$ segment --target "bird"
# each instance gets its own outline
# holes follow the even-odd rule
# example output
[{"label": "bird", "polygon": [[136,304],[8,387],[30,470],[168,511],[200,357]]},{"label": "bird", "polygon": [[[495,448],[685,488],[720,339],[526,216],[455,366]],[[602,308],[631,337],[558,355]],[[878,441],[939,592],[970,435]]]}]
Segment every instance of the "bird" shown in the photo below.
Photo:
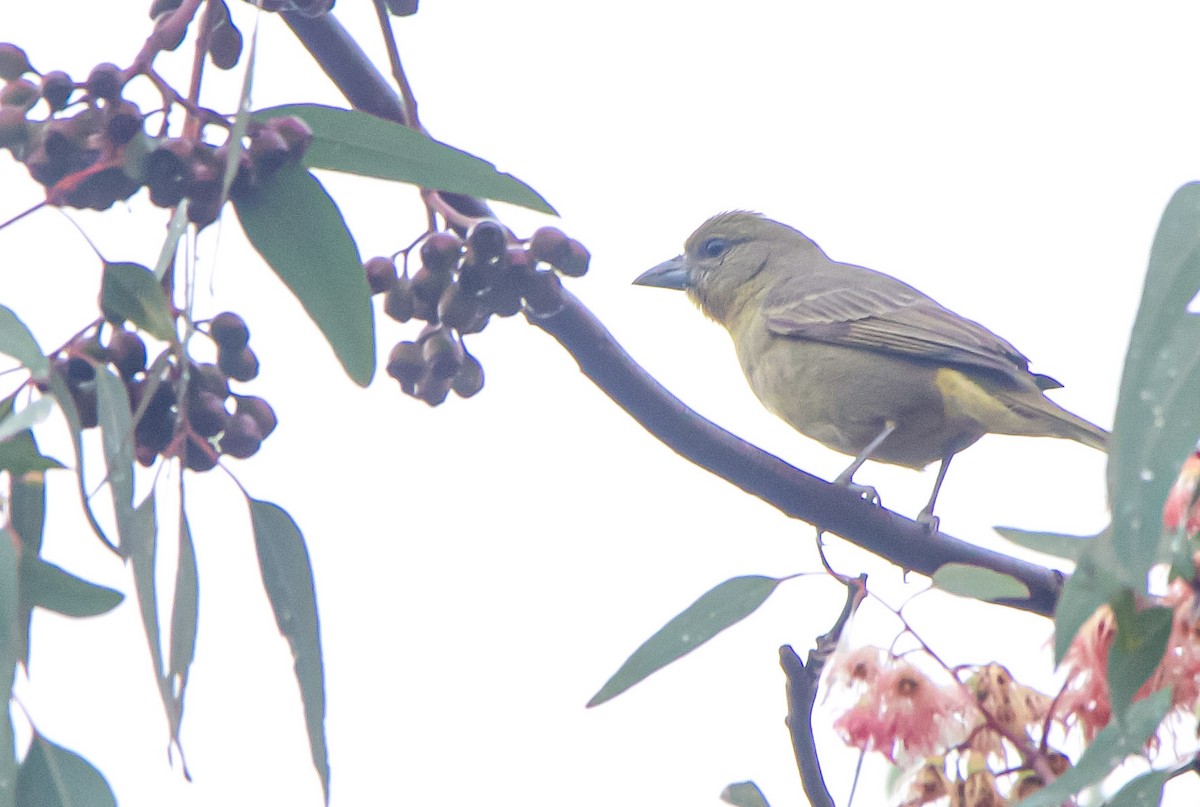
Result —
[{"label": "bird", "polygon": [[988,433],[1066,438],[1105,452],[1110,433],[1054,403],[1044,392],[1063,386],[1049,376],[1030,372],[1028,357],[982,325],[952,311],[901,280],[869,268],[832,260],[814,241],[795,228],[753,212],[733,211],[712,216],[687,239],[683,253],[648,269],[634,280],[635,285],[683,290],[699,309],[729,332],[747,382],[765,407],[804,435],[855,459],[834,481],[878,501],[874,489],[853,483],[854,474],[868,460],[918,469],[940,462],[930,499],[916,518],[937,531],[934,507],[952,458]]}]

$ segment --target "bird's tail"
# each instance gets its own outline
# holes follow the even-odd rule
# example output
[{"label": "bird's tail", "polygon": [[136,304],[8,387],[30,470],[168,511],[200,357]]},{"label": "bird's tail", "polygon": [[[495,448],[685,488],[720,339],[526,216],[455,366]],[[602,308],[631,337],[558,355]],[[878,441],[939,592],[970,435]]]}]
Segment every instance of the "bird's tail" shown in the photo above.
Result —
[{"label": "bird's tail", "polygon": [[1107,451],[1110,436],[1108,431],[1068,411],[1043,395],[1034,398],[1028,395],[1002,395],[999,396],[1012,413],[1019,416],[1019,423],[1011,424],[1012,430],[1005,429],[1002,433],[1030,436],[1050,436],[1070,439],[1101,451]]}]

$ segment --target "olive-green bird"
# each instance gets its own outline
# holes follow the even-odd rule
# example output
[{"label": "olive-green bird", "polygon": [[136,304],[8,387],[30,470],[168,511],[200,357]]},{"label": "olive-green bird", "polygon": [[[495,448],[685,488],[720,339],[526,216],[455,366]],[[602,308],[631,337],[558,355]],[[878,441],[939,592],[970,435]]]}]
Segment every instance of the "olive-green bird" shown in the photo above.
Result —
[{"label": "olive-green bird", "polygon": [[703,312],[729,330],[749,385],[766,407],[802,433],[856,459],[835,481],[865,492],[874,492],[853,484],[853,475],[867,459],[919,469],[939,460],[941,464],[931,497],[918,518],[937,527],[932,511],[952,456],[988,433],[1066,438],[1106,451],[1108,432],[1051,402],[1043,391],[1061,387],[1054,379],[1028,371],[1029,360],[1014,347],[982,326],[951,311],[902,281],[868,268],[832,261],[813,240],[791,227],[751,212],[720,213],[707,221],[687,239],[684,253],[641,274],[635,284],[684,290]]}]

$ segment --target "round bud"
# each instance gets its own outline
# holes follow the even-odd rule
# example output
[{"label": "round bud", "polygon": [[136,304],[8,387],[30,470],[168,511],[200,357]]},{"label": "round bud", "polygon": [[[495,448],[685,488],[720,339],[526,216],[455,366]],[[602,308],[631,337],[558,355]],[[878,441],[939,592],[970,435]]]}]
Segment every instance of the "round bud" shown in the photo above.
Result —
[{"label": "round bud", "polygon": [[208,441],[189,433],[184,450],[184,466],[190,470],[198,472],[206,472],[214,468],[218,461],[218,455],[216,451]]},{"label": "round bud", "polygon": [[255,378],[259,373],[260,366],[256,355],[252,349],[247,346],[239,350],[229,350],[223,347],[218,349],[218,365],[230,378],[243,382],[247,382]]},{"label": "round bud", "polygon": [[192,375],[190,383],[219,397],[222,401],[230,395],[227,376],[218,366],[210,363],[201,363],[192,366]]},{"label": "round bud", "polygon": [[437,302],[448,285],[453,281],[450,273],[436,272],[423,265],[412,277],[411,284],[413,295],[418,299],[432,304],[435,308]]},{"label": "round bud", "polygon": [[[246,150],[242,149],[238,151],[238,167],[229,189],[229,198],[233,200],[241,200],[254,189],[257,183],[252,162]],[[229,143],[227,142],[215,148],[214,157],[217,163],[223,166],[228,164],[229,156]]]},{"label": "round bud", "polygon": [[174,51],[182,45],[187,36],[187,25],[172,19],[169,14],[163,13],[156,20],[150,38],[152,45],[162,51]]},{"label": "round bud", "polygon": [[142,131],[143,125],[143,119],[140,109],[133,103],[123,100],[118,100],[109,104],[105,111],[106,115],[105,131],[108,141],[115,146],[120,146],[129,142],[134,136]]},{"label": "round bud", "polygon": [[435,376],[431,376],[423,379],[418,385],[415,391],[415,396],[431,406],[437,406],[444,402],[448,395],[452,384],[452,379],[448,377],[444,378]]},{"label": "round bud", "polygon": [[178,204],[185,194],[187,182],[187,162],[192,158],[193,142],[181,139],[169,139],[160,145],[146,157],[144,169],[144,180],[149,190],[152,203],[161,207],[172,207]]},{"label": "round bud", "polygon": [[55,204],[99,210],[105,210],[117,201],[128,198],[141,188],[141,183],[131,177],[119,166],[110,166],[96,172],[85,175],[80,181],[57,192],[50,197]]},{"label": "round bud", "polygon": [[91,381],[95,378],[96,371],[94,365],[87,359],[78,355],[69,355],[65,361],[64,370],[68,384],[73,385]]},{"label": "round bud", "polygon": [[124,379],[129,380],[146,368],[147,352],[144,342],[137,334],[126,330],[116,330],[109,339],[108,348],[110,360]]},{"label": "round bud", "polygon": [[238,415],[249,415],[256,423],[262,439],[268,437],[275,429],[278,422],[277,417],[272,407],[263,398],[255,396],[237,396],[235,410]]},{"label": "round bud", "polygon": [[483,368],[479,361],[472,355],[464,351],[463,363],[452,380],[452,390],[463,399],[471,397],[480,391],[484,382]]},{"label": "round bud", "polygon": [[289,161],[291,157],[287,141],[276,130],[264,126],[252,135],[248,153],[260,179],[265,179],[273,175]]},{"label": "round bud", "polygon": [[234,352],[239,351],[247,345],[249,337],[248,327],[240,316],[232,312],[223,312],[213,317],[210,323],[210,334],[212,338],[222,351]]},{"label": "round bud", "polygon": [[269,119],[265,125],[275,130],[286,142],[291,159],[298,160],[305,154],[313,139],[313,131],[304,120],[296,116],[285,116]]},{"label": "round bud", "polygon": [[531,238],[529,244],[529,250],[534,260],[547,263],[558,268],[561,262],[568,257],[570,240],[567,235],[557,228],[548,226],[537,229]]},{"label": "round bud", "polygon": [[243,37],[237,27],[227,22],[223,22],[211,30],[209,36],[209,56],[214,66],[223,70],[229,70],[236,66],[240,58],[243,47]]},{"label": "round bud", "polygon": [[261,445],[263,438],[255,419],[248,414],[235,414],[229,421],[220,441],[221,452],[243,460],[258,452]]},{"label": "round bud", "polygon": [[161,15],[176,10],[181,4],[181,0],[152,0],[149,10],[149,16],[152,20],[156,19]]},{"label": "round bud", "polygon": [[503,267],[490,263],[473,261],[467,262],[465,261],[460,270],[458,282],[467,292],[474,294],[483,292],[490,288],[499,272]]},{"label": "round bud", "polygon": [[29,80],[21,78],[11,81],[0,90],[0,107],[13,107],[26,112],[35,105],[40,97],[40,87]]},{"label": "round bud", "polygon": [[25,51],[21,48],[11,43],[0,43],[0,79],[11,81],[17,79],[22,75],[28,72],[32,72],[32,68]]},{"label": "round bud", "polygon": [[426,237],[420,247],[419,253],[424,268],[436,273],[448,273],[456,266],[462,252],[462,243],[458,236],[451,232],[435,232]]},{"label": "round bud", "polygon": [[422,357],[426,366],[428,378],[441,379],[451,379],[462,365],[464,353],[460,342],[454,338],[450,332],[441,328],[430,331],[423,335],[420,341]]},{"label": "round bud", "polygon": [[415,385],[425,373],[425,366],[421,346],[411,341],[401,341],[391,349],[386,367],[386,373],[404,385]]},{"label": "round bud", "polygon": [[98,408],[96,384],[93,380],[69,386],[71,396],[76,408],[82,429],[95,428],[98,424]]},{"label": "round bud", "polygon": [[[169,445],[174,434],[175,422],[174,408],[176,397],[171,385],[165,380],[158,384],[135,428],[135,440],[138,445],[144,446],[154,454],[159,453]],[[131,393],[131,404],[136,412],[148,381],[144,381],[128,385]]]},{"label": "round bud", "polygon": [[94,98],[109,100],[118,98],[124,85],[120,68],[111,63],[101,63],[93,68],[86,81],[85,86],[88,93]]},{"label": "round bud", "polygon": [[568,242],[568,249],[566,255],[554,266],[567,276],[576,277],[583,276],[588,270],[590,262],[590,253],[582,243],[573,239]]},{"label": "round bud", "polygon": [[231,418],[225,407],[224,399],[204,389],[199,389],[194,392],[189,388],[188,415],[188,420],[193,432],[202,437],[212,437],[223,431]]},{"label": "round bud", "polygon": [[0,148],[16,149],[28,142],[30,131],[25,116],[25,111],[16,107],[0,107]]},{"label": "round bud", "polygon": [[414,316],[416,301],[412,290],[410,278],[405,277],[398,277],[393,284],[387,291],[384,298],[384,311],[390,317],[400,322],[406,322]]},{"label": "round bud", "polygon": [[66,107],[75,88],[74,83],[68,74],[62,71],[52,71],[42,76],[42,83],[41,94],[52,112],[57,112]]},{"label": "round bud", "polygon": [[561,281],[556,273],[550,271],[537,271],[522,278],[521,287],[521,292],[527,306],[533,314],[547,316],[555,313],[560,310],[564,303]]},{"label": "round bud", "polygon": [[506,229],[496,221],[489,219],[482,219],[473,224],[467,235],[466,244],[469,260],[474,263],[492,264],[504,259],[507,247]]},{"label": "round bud", "polygon": [[382,294],[395,286],[398,279],[397,267],[390,257],[377,256],[371,258],[364,263],[364,270],[372,294]]},{"label": "round bud", "polygon": [[469,333],[479,328],[481,321],[486,322],[486,312],[475,295],[469,292],[460,284],[451,284],[445,289],[438,302],[438,313],[440,321],[446,326],[457,330],[461,333]]}]

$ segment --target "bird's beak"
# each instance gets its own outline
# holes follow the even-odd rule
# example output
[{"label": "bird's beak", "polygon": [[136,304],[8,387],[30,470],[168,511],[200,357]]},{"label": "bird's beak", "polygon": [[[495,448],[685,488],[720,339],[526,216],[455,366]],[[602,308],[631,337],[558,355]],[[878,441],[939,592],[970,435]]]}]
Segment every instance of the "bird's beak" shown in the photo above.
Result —
[{"label": "bird's beak", "polygon": [[643,273],[632,282],[637,285],[678,290],[686,290],[692,286],[690,270],[684,255],[679,255],[656,266]]}]

